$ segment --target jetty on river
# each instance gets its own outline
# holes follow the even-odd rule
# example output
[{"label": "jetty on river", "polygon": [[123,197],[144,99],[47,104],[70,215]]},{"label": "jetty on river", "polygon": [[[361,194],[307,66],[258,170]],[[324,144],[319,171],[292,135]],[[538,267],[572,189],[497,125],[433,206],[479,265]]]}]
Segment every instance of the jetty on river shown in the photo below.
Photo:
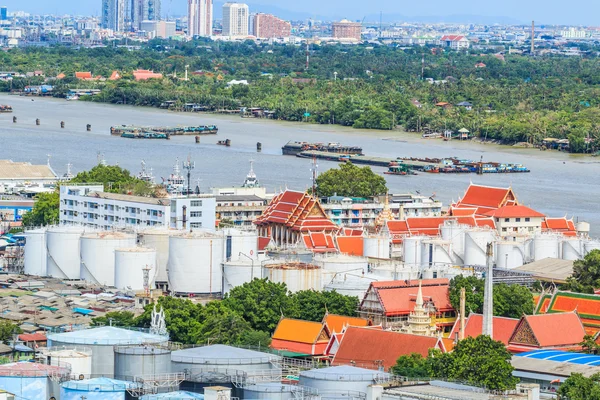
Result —
[{"label": "jetty on river", "polygon": [[167,139],[171,136],[178,135],[213,135],[218,133],[218,127],[214,125],[188,126],[166,127],[149,127],[129,125],[123,125],[119,126],[114,126],[110,128],[111,135],[129,138],[149,138],[153,139],[158,138],[163,139]]}]

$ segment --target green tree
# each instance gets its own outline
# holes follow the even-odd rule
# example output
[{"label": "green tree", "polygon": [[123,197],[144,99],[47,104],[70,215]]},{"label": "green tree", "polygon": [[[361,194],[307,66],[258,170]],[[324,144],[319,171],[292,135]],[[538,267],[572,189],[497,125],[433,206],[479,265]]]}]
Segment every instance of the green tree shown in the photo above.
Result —
[{"label": "green tree", "polygon": [[567,279],[567,286],[571,291],[583,293],[594,293],[594,289],[600,287],[600,250],[595,249],[586,255],[583,260],[575,260],[573,267],[573,275]]},{"label": "green tree", "polygon": [[224,303],[217,301],[212,301],[205,306],[203,310],[203,317],[202,326],[196,339],[196,343],[213,344],[217,343],[233,345],[241,343],[242,339],[251,329],[250,324],[244,320],[242,316],[236,312],[231,310]]},{"label": "green tree", "polygon": [[412,354],[399,357],[395,365],[391,368],[391,372],[396,375],[414,378],[427,378],[431,376],[428,359],[417,353],[412,353]]},{"label": "green tree", "polygon": [[244,346],[258,347],[259,348],[263,347],[267,348],[271,343],[271,335],[267,332],[252,330],[248,330],[242,334],[239,340],[238,344]]},{"label": "green tree", "polygon": [[17,325],[5,320],[0,320],[0,342],[6,344],[14,339],[13,335],[22,333],[22,331]]},{"label": "green tree", "polygon": [[596,342],[593,335],[586,334],[584,337],[583,341],[579,344],[582,348],[582,350],[586,353],[596,353],[600,348],[600,347]]},{"label": "green tree", "polygon": [[109,312],[104,315],[100,317],[92,318],[91,322],[92,326],[107,326],[111,325],[114,326],[131,327],[136,325],[135,317],[134,313],[127,311],[115,311],[113,312]]},{"label": "green tree", "polygon": [[574,373],[562,383],[558,391],[558,393],[561,399],[572,400],[600,400],[600,373],[595,374],[588,378],[579,373]]},{"label": "green tree", "polygon": [[30,227],[51,225],[58,224],[59,218],[60,197],[58,191],[56,191],[49,193],[40,193],[35,197],[36,201],[31,211],[24,214],[22,222],[24,227]]},{"label": "green tree", "polygon": [[385,179],[372,171],[370,167],[360,167],[348,162],[343,164],[337,169],[331,169],[318,176],[316,182],[318,195],[327,197],[335,195],[349,197],[370,197],[380,195],[387,193],[387,189]]},{"label": "green tree", "polygon": [[332,314],[348,316],[355,316],[358,308],[358,298],[354,296],[348,296],[340,294],[335,291],[325,291],[321,292],[312,290],[304,290],[292,294],[291,297],[294,312],[293,316],[298,319],[321,322],[326,312]]},{"label": "green tree", "polygon": [[[202,339],[203,306],[192,302],[190,300],[177,298],[168,296],[165,296],[158,299],[157,308],[164,307],[166,327],[172,341],[188,344],[195,344]],[[154,305],[150,304],[145,307],[144,313],[137,317],[135,321],[136,325],[142,327],[150,327],[151,315]]]},{"label": "green tree", "polygon": [[467,315],[471,313],[481,313],[483,309],[484,291],[484,280],[478,278],[474,276],[465,277],[461,275],[458,275],[450,281],[450,287],[449,296],[451,304],[455,310],[460,310],[460,292],[463,287],[465,288],[465,310]]},{"label": "green tree", "polygon": [[105,192],[124,193],[135,195],[146,196],[154,192],[150,184],[139,179],[134,176],[127,170],[115,165],[108,165],[98,164],[90,170],[79,173],[70,181],[74,183],[103,183]]}]

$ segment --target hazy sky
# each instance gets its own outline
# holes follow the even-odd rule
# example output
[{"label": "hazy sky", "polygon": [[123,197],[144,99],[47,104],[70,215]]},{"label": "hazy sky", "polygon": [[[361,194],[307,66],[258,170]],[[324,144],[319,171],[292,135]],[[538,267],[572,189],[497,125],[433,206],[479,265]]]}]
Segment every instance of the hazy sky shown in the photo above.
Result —
[{"label": "hazy sky", "polygon": [[[562,0],[462,0],[458,1],[438,0],[415,1],[410,0],[278,0],[250,0],[246,2],[258,10],[262,6],[275,6],[281,9],[313,15],[361,19],[366,15],[379,14],[379,10],[386,14],[392,14],[410,17],[423,16],[472,15],[507,17],[524,22],[535,20],[540,23],[563,24],[600,25],[600,0],[581,0],[574,3],[569,3]],[[101,0],[0,0],[0,5],[6,5],[11,10],[21,10],[33,13],[59,13],[99,14]],[[163,0],[163,13],[183,15],[186,11],[187,0]]]}]

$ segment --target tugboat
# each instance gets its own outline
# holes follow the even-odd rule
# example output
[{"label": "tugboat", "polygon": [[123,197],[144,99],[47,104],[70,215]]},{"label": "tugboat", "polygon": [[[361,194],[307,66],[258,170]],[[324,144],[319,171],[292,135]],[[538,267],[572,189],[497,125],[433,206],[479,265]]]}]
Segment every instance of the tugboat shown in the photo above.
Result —
[{"label": "tugboat", "polygon": [[139,179],[150,184],[154,185],[155,181],[155,179],[152,173],[152,167],[149,172],[148,172],[146,168],[146,164],[144,160],[142,160],[141,163],[141,170],[139,174],[138,175],[138,179]]},{"label": "tugboat", "polygon": [[179,159],[177,158],[175,163],[173,167],[173,171],[169,177],[166,181],[166,188],[168,193],[174,195],[184,194],[185,184],[185,178],[181,175],[179,165]]},{"label": "tugboat", "polygon": [[406,166],[402,164],[397,163],[399,162],[391,161],[388,167],[388,171],[385,171],[384,174],[393,175],[400,175],[404,176],[409,175],[416,175],[416,173],[414,172]]}]

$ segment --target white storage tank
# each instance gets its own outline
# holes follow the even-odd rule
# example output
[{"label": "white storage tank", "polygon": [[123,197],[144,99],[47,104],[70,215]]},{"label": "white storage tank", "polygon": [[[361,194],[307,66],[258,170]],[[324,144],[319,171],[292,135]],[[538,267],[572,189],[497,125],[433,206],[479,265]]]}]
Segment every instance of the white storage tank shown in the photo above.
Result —
[{"label": "white storage tank", "polygon": [[578,238],[569,238],[562,241],[562,259],[566,260],[570,260],[574,261],[575,260],[582,259],[584,254],[584,243],[582,239]]},{"label": "white storage tank", "polygon": [[482,266],[486,265],[486,252],[487,244],[495,241],[495,232],[490,229],[474,229],[466,231],[465,240],[464,261],[464,265],[469,266]]},{"label": "white storage tank", "polygon": [[224,243],[222,237],[208,232],[194,231],[194,232],[170,236],[168,273],[170,290],[175,294],[185,295],[190,294],[215,294],[222,293],[222,265],[224,252],[223,247]]},{"label": "white storage tank", "polygon": [[332,392],[342,393],[350,391],[354,392],[367,393],[367,388],[371,385],[375,384],[377,379],[391,376],[384,372],[350,366],[336,366],[327,368],[309,370],[300,372],[299,377],[299,385],[305,386],[319,390],[319,393],[324,392],[328,392],[332,395]]},{"label": "white storage tank", "polygon": [[381,235],[377,236],[368,236],[364,237],[363,242],[363,253],[365,257],[380,259],[389,259],[391,255],[390,254],[391,240],[389,235]]},{"label": "white storage tank", "polygon": [[154,345],[144,345],[142,346],[116,346],[114,349],[115,359],[114,374],[115,378],[128,381],[135,381],[136,377],[152,375],[163,375],[171,372],[171,351],[166,347]]},{"label": "white storage tank", "polygon": [[584,243],[584,256],[590,253],[591,251],[600,249],[600,242],[598,241],[593,240],[589,240],[585,242]]},{"label": "white storage tank", "polygon": [[590,224],[587,222],[581,221],[583,222],[578,222],[576,225],[576,230],[579,235],[588,236],[590,231]]},{"label": "white storage tank", "polygon": [[85,377],[89,377],[92,372],[92,349],[88,347],[70,347],[63,346],[59,347],[52,347],[42,351],[41,357],[46,365],[59,366],[67,364],[71,366],[71,375],[78,377],[82,375]]},{"label": "white storage tank", "polygon": [[141,231],[138,235],[138,242],[142,247],[153,248],[156,252],[156,275],[155,282],[165,283],[168,282],[167,269],[169,253],[169,237],[172,235],[181,232],[174,230],[156,228],[154,229],[149,229]]},{"label": "white storage tank", "polygon": [[85,230],[80,227],[57,227],[48,229],[46,238],[47,248],[47,275],[56,278],[73,280],[80,279],[80,239]]},{"label": "white storage tank", "polygon": [[421,264],[423,268],[435,266],[445,266],[452,265],[452,259],[450,253],[451,242],[438,239],[430,239],[421,241]]},{"label": "white storage tank", "polygon": [[258,253],[258,235],[256,231],[249,232],[247,231],[242,231],[238,229],[229,228],[223,231],[225,243],[225,250],[224,259],[229,261],[243,258],[248,259],[248,258],[257,259]]},{"label": "white storage tank", "polygon": [[231,370],[244,371],[250,375],[255,374],[262,374],[266,371],[280,372],[280,369],[273,365],[281,361],[281,357],[277,356],[273,354],[224,345],[210,345],[174,351],[171,354],[171,368],[172,372],[180,372],[191,371],[203,368],[208,369],[208,368],[221,369],[226,368]]},{"label": "white storage tank", "polygon": [[502,269],[513,269],[521,266],[525,264],[524,249],[524,245],[517,242],[503,241],[505,242],[497,242],[494,254],[497,268]]},{"label": "white storage tank", "polygon": [[410,266],[421,266],[421,242],[429,238],[421,236],[405,236],[403,239],[403,256],[405,265]]},{"label": "white storage tank", "polygon": [[235,287],[243,285],[245,283],[250,282],[254,279],[261,279],[262,269],[260,261],[248,260],[241,259],[237,261],[227,262],[223,264],[223,292],[227,293]]},{"label": "white storage tank", "polygon": [[323,289],[322,276],[322,269],[317,265],[298,262],[280,262],[274,261],[264,264],[263,269],[262,276],[276,283],[285,283],[289,291],[294,292],[305,290],[313,290],[320,291]]},{"label": "white storage tank", "polygon": [[464,262],[464,256],[465,244],[464,246],[466,232],[470,227],[466,225],[459,224],[454,220],[448,220],[440,227],[441,239],[452,242],[451,252],[452,250],[453,261],[455,265],[462,265]]},{"label": "white storage tank", "polygon": [[136,235],[118,232],[99,232],[81,236],[81,279],[88,282],[111,287],[115,285],[115,250],[121,248],[130,248],[136,246]]},{"label": "white storage tank", "polygon": [[36,230],[26,231],[24,234],[25,238],[24,255],[24,273],[27,275],[42,276],[47,276],[47,253],[46,232],[45,228]]},{"label": "white storage tank", "polygon": [[559,249],[560,239],[558,235],[551,233],[539,233],[535,235],[534,240],[533,250],[534,252],[533,257],[535,261],[541,260],[547,258],[559,258]]},{"label": "white storage tank", "polygon": [[243,394],[242,398],[245,400],[290,400],[295,399],[295,393],[298,388],[296,385],[286,384],[275,382],[264,382],[262,383],[251,384],[243,386]]},{"label": "white storage tank", "polygon": [[156,251],[152,249],[141,247],[134,247],[130,248],[115,249],[115,279],[114,286],[119,289],[127,289],[135,291],[144,290],[144,273],[148,272],[148,280],[149,288],[153,289],[156,273]]},{"label": "white storage tank", "polygon": [[320,255],[316,255],[314,259],[315,264],[319,265],[324,271],[332,273],[347,272],[352,271],[355,273],[359,273],[362,271],[367,272],[369,262],[367,258],[363,257],[353,256],[341,254],[324,254]]}]

